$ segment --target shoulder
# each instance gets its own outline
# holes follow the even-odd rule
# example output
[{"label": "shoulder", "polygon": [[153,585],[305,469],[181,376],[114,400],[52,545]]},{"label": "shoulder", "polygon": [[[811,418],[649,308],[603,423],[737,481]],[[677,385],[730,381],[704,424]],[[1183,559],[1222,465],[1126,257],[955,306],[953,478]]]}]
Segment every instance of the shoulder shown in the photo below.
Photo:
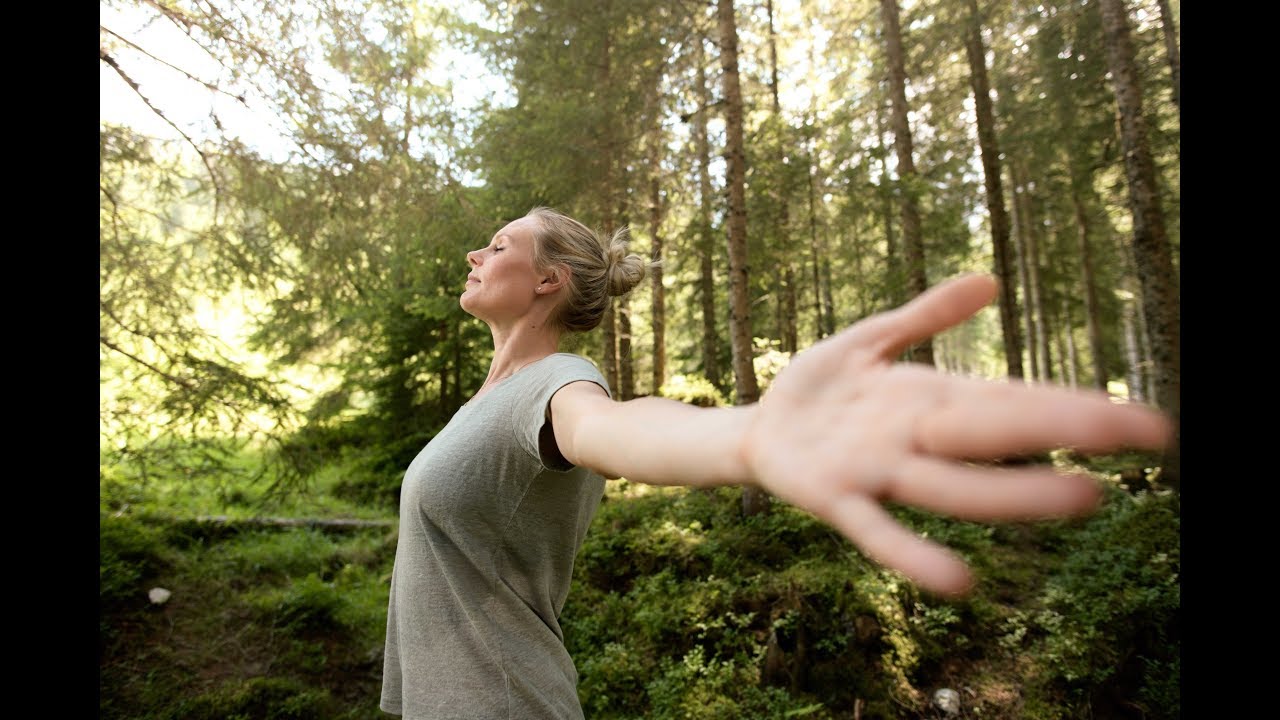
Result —
[{"label": "shoulder", "polygon": [[572,353],[554,353],[546,358],[550,365],[558,368],[575,369],[588,369],[595,372],[599,372],[598,366],[591,359],[584,356]]},{"label": "shoulder", "polygon": [[563,382],[570,382],[574,380],[588,380],[604,385],[604,377],[598,366],[590,359],[580,355],[569,353],[556,353],[545,358],[543,371],[549,378]]},{"label": "shoulder", "polygon": [[579,400],[585,400],[589,403],[601,398],[608,400],[611,394],[607,382],[596,364],[590,358],[570,353],[557,353],[549,358],[552,362],[548,370],[556,379],[557,390],[554,395],[554,402],[558,407]]}]

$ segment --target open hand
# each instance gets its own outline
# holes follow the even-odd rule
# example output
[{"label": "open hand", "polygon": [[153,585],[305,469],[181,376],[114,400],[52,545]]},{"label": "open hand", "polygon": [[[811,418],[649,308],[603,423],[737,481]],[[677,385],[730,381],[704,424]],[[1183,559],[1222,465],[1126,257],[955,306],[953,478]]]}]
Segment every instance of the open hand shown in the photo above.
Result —
[{"label": "open hand", "polygon": [[902,503],[968,520],[1022,520],[1070,516],[1094,509],[1101,490],[1090,476],[1063,473],[1047,467],[992,467],[974,463],[1069,446],[1086,453],[1129,448],[1160,449],[1171,437],[1171,424],[1162,414],[1141,405],[1114,403],[1106,394],[1012,381],[993,381],[940,373],[928,366],[894,361],[909,346],[968,319],[996,296],[996,281],[990,276],[969,274],[937,285],[899,308],[870,317],[798,354],[776,379],[757,407],[743,438],[742,455],[758,484],[774,495],[809,512],[835,527],[873,560],[903,573],[923,588],[945,594],[963,594],[973,585],[968,567],[953,551],[920,537],[894,520],[881,502]]}]

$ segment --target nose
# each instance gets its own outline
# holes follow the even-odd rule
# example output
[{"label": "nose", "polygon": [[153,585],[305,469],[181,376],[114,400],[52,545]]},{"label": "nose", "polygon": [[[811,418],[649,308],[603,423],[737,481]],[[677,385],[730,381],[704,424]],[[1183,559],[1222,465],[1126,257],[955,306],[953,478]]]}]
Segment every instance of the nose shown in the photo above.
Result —
[{"label": "nose", "polygon": [[472,250],[468,252],[466,256],[468,264],[473,267],[477,267],[480,263],[480,255],[479,251]]}]

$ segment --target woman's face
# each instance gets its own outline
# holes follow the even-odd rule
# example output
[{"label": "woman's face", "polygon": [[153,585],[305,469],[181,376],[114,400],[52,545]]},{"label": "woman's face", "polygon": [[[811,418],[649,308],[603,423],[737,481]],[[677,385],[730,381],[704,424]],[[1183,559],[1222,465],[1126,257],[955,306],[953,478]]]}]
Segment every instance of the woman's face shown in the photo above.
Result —
[{"label": "woman's face", "polygon": [[533,263],[534,218],[520,218],[510,223],[496,233],[487,247],[469,252],[466,258],[471,268],[459,304],[468,313],[487,322],[508,320],[522,317],[532,306],[537,296],[535,289],[542,279]]}]

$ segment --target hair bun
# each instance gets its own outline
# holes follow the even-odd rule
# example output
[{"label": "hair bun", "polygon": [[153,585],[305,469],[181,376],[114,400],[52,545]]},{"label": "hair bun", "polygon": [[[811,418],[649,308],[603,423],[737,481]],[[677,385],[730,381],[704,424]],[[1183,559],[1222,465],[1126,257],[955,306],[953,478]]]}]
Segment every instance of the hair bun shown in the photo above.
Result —
[{"label": "hair bun", "polygon": [[637,255],[628,253],[628,230],[624,227],[615,232],[608,242],[605,255],[608,278],[608,293],[612,296],[620,296],[630,291],[644,279],[647,267],[645,261]]}]

